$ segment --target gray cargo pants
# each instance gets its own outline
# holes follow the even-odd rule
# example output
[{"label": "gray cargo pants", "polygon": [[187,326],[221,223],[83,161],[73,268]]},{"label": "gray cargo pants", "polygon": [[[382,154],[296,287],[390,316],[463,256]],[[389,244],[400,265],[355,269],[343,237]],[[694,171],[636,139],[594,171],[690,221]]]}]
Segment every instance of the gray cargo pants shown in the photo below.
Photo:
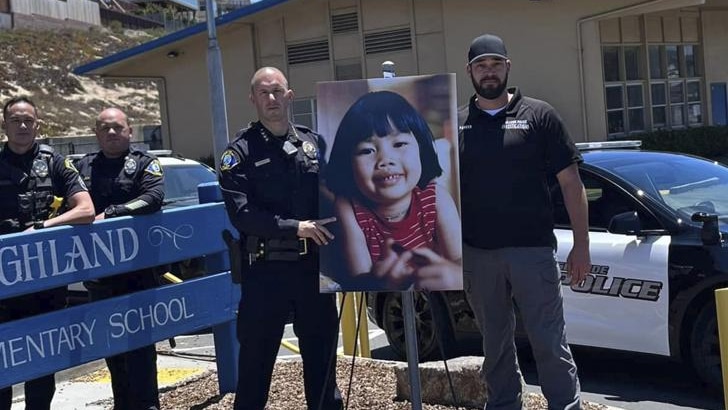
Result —
[{"label": "gray cargo pants", "polygon": [[491,250],[479,249],[464,245],[464,283],[465,291],[483,336],[485,357],[482,373],[489,393],[485,410],[522,409],[522,377],[517,358],[514,340],[515,319],[513,301],[517,305],[531,345],[537,366],[539,382],[550,409],[576,410],[581,408],[579,383],[576,366],[566,340],[560,277],[553,250],[549,247],[529,248],[506,248]]}]

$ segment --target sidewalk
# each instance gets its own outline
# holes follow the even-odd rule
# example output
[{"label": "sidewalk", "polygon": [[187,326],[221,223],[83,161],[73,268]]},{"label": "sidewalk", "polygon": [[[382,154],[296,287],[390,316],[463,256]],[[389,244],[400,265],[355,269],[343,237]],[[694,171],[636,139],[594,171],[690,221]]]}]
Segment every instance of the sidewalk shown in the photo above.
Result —
[{"label": "sidewalk", "polygon": [[[56,391],[52,405],[53,410],[86,410],[90,409],[97,410],[109,408],[113,405],[109,373],[103,360],[98,360],[56,374]],[[167,354],[158,354],[157,360],[159,388],[162,392],[168,387],[175,385],[189,378],[197,376],[211,369],[216,369],[216,363],[212,361],[194,359]],[[15,386],[12,410],[24,410],[24,394],[22,386]],[[166,340],[158,344],[157,352],[170,352]]]}]

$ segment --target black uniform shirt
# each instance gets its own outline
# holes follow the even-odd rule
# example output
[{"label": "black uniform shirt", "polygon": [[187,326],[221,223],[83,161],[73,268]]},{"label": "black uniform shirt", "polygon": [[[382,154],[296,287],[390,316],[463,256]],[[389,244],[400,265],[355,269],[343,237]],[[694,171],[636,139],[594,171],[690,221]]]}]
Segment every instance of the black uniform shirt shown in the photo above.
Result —
[{"label": "black uniform shirt", "polygon": [[120,216],[125,215],[146,214],[158,211],[161,207],[164,199],[163,178],[163,172],[158,160],[154,155],[134,150],[119,158],[108,158],[101,152],[88,154],[78,161],[77,166],[79,172],[88,186],[97,214],[104,211],[109,205],[126,205],[116,214]]},{"label": "black uniform shirt", "polygon": [[[15,154],[5,145],[0,153],[0,220],[16,218],[20,216],[18,201],[18,194],[28,192],[32,183],[32,170],[34,160],[43,156],[40,151],[40,146],[36,143],[28,152],[22,155]],[[52,195],[60,197],[68,198],[76,193],[87,190],[76,169],[69,160],[66,160],[59,154],[44,150],[48,165],[48,177],[50,178]],[[36,178],[35,185],[43,184]]]},{"label": "black uniform shirt", "polygon": [[[281,137],[274,136],[259,122],[255,122],[239,132],[222,155],[219,175],[220,183],[227,211],[234,226],[244,235],[250,235],[262,238],[297,238],[298,221],[317,219],[318,211],[318,176],[323,139],[305,126],[292,125],[287,136]],[[284,147],[286,140],[291,144]]]},{"label": "black uniform shirt", "polygon": [[485,249],[512,247],[556,246],[553,231],[553,213],[547,179],[574,163],[582,162],[581,156],[569,136],[561,119],[552,106],[542,101],[522,96],[518,88],[511,88],[512,98],[505,109],[493,116],[483,111],[476,104],[474,95],[471,99],[467,110],[467,118],[461,132],[460,158],[463,237],[466,244]]}]

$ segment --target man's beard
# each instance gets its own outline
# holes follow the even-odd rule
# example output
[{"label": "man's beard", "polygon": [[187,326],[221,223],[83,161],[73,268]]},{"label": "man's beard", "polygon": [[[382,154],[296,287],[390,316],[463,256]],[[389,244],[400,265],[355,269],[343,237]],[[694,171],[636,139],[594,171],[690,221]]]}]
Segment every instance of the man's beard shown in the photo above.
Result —
[{"label": "man's beard", "polygon": [[479,96],[485,99],[490,100],[494,100],[501,96],[505,90],[507,86],[508,80],[508,73],[506,73],[506,77],[500,84],[495,87],[491,87],[481,86],[481,84],[475,81],[471,73],[471,81],[476,92]]}]

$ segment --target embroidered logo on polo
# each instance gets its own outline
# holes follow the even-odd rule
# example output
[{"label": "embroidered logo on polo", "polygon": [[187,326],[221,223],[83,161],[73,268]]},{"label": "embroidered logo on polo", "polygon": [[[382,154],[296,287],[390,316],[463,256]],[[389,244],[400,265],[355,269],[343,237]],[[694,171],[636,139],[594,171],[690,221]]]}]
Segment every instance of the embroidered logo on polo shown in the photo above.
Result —
[{"label": "embroidered logo on polo", "polygon": [[528,120],[520,120],[514,119],[510,120],[506,120],[504,124],[502,125],[502,129],[512,129],[529,130],[530,128],[530,124],[529,126]]}]

